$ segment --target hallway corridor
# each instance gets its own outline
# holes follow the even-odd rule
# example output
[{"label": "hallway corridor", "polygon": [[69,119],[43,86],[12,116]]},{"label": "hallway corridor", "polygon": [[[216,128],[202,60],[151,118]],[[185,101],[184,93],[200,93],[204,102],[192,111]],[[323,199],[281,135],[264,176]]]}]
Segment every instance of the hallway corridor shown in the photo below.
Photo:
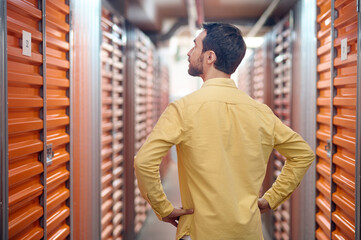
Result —
[{"label": "hallway corridor", "polygon": [[[159,220],[140,192],[139,186],[149,194],[159,213],[169,212],[169,205],[159,198],[158,177],[153,158],[163,159],[159,169],[164,191],[174,207],[182,207],[179,187],[176,147],[165,155],[161,155],[173,144],[185,155],[185,173],[183,205],[196,207],[194,217],[189,218],[201,234],[193,234],[194,240],[226,240],[246,237],[260,239],[261,226],[247,225],[247,231],[257,229],[258,237],[249,236],[236,223],[248,217],[248,210],[258,213],[257,198],[271,189],[264,197],[275,210],[261,215],[264,240],[361,240],[361,0],[72,0],[0,0],[0,240],[174,240],[178,228]],[[155,130],[154,138],[149,136],[164,111],[165,116]],[[180,236],[187,232],[188,221],[184,231],[179,227]],[[304,140],[293,140],[298,134]],[[146,144],[148,138],[155,144]],[[224,232],[232,234],[228,239]]]}]

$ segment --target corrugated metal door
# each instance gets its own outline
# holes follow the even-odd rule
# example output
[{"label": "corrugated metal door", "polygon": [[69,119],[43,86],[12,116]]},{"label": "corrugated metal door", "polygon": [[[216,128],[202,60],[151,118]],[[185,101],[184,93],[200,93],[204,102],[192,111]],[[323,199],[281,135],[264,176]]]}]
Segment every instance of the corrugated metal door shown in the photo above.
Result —
[{"label": "corrugated metal door", "polygon": [[114,228],[112,232],[113,234],[113,238],[117,240],[121,240],[123,236],[124,226],[123,220],[124,216],[124,142],[124,73],[125,65],[124,42],[125,34],[123,21],[115,16],[113,16],[113,52],[113,160],[112,164],[113,172],[112,170],[113,178],[113,204],[112,208],[114,217],[112,218]]},{"label": "corrugated metal door", "polygon": [[316,185],[318,190],[318,194],[316,199],[317,209],[316,219],[318,227],[316,234],[316,239],[355,239],[355,219],[356,215],[355,208],[355,195],[356,133],[356,119],[357,113],[356,109],[357,95],[357,35],[358,17],[356,1],[348,0],[336,0],[334,1],[318,1],[319,12],[318,19],[319,29],[318,36],[319,44],[318,55],[319,61],[318,70],[319,74],[318,87],[319,96],[317,102],[319,112],[317,119],[319,126],[317,134],[318,141],[317,156],[317,172],[319,178]]},{"label": "corrugated metal door", "polygon": [[[284,21],[279,24],[274,30],[275,37],[274,50],[274,68],[273,72],[274,80],[274,91],[273,93],[274,97],[273,101],[274,113],[280,118],[282,122],[288,126],[291,126],[291,110],[292,88],[291,84],[292,72],[291,73],[292,65],[292,41],[291,37],[292,25],[291,27],[292,19],[292,12],[290,17],[286,17]],[[290,200],[285,201],[278,209],[274,211],[274,239],[290,239],[291,229],[291,219],[290,215],[291,213]],[[274,179],[276,179],[280,173],[286,159],[281,154],[274,150],[273,168],[274,166]]]},{"label": "corrugated metal door", "polygon": [[263,47],[260,47],[255,50],[254,59],[254,61],[253,66],[254,64],[253,73],[253,84],[252,91],[253,91],[252,95],[254,99],[262,103],[266,102],[265,101],[264,96],[264,90],[265,92],[264,86],[264,82],[265,76],[264,71],[265,73],[264,58],[264,51]]},{"label": "corrugated metal door", "polygon": [[[69,105],[69,88],[70,84],[69,75],[69,26],[68,22],[69,6],[62,1],[22,1],[8,0],[7,4],[8,16],[8,67],[9,85],[8,105],[9,117],[8,125],[9,133],[9,239],[39,239],[43,237],[51,239],[64,239],[70,234],[70,209],[69,205],[70,189],[70,168]],[[24,54],[24,49],[30,49],[30,56]],[[32,35],[27,38],[24,34],[24,30]],[[47,19],[43,19],[46,13],[41,11],[45,6]],[[42,25],[42,32],[38,29]],[[45,58],[42,53],[46,53],[46,61]],[[43,39],[47,39],[44,45]]]},{"label": "corrugated metal door", "polygon": [[154,74],[155,74],[153,63],[154,65],[153,52],[152,50],[148,48],[146,53],[147,57],[146,64],[147,64],[146,71],[146,83],[147,81],[146,88],[146,92],[147,92],[145,101],[146,103],[146,133],[147,135],[152,131],[153,125],[155,105],[155,93],[154,88],[155,82],[155,78]]},{"label": "corrugated metal door", "polygon": [[69,220],[70,214],[70,203],[69,205],[70,189],[69,181],[70,177],[70,156],[69,152],[70,146],[70,118],[69,114],[70,110],[69,89],[70,86],[69,73],[70,66],[69,61],[69,51],[70,47],[69,42],[69,7],[64,1],[58,0],[46,0],[46,57],[47,107],[46,113],[47,123],[47,141],[48,151],[52,151],[53,156],[51,162],[48,162],[47,173],[47,229],[48,239],[66,239],[70,232]]},{"label": "corrugated metal door", "polygon": [[330,120],[331,122],[331,110],[330,106],[331,100],[331,36],[331,0],[323,0],[321,1],[317,1],[318,13],[317,18],[318,30],[317,35],[318,43],[317,54],[318,60],[317,71],[318,75],[317,84],[317,89],[318,93],[317,104],[318,111],[317,118],[317,123],[318,127],[316,135],[317,139],[317,146],[316,150],[317,162],[316,169],[317,173],[316,190],[317,188],[316,205],[316,220],[317,226],[315,235],[317,239],[329,239],[330,228],[331,224],[330,218],[331,204],[330,163],[330,157],[327,153],[327,149],[329,148],[329,141],[331,137]]},{"label": "corrugated metal door", "polygon": [[[135,155],[145,141],[147,136],[147,117],[149,117],[149,114],[147,114],[147,95],[151,94],[147,92],[147,71],[148,51],[150,51],[147,41],[149,41],[145,35],[138,30],[136,32],[135,53],[136,51],[135,68],[135,77],[134,81],[135,87]],[[135,222],[134,229],[135,233],[139,232],[146,218],[147,204],[140,194],[136,179],[135,180],[135,197],[134,201],[135,207]]]},{"label": "corrugated metal door", "polygon": [[124,101],[123,96],[123,72],[124,68],[123,43],[123,31],[121,27],[120,20],[103,7],[102,12],[102,48],[101,52],[102,68],[102,146],[101,155],[102,159],[101,166],[102,170],[101,181],[102,190],[101,191],[101,199],[102,201],[101,212],[102,239],[122,239],[123,227],[123,193],[124,189],[123,168],[123,105]]},{"label": "corrugated metal door", "polygon": [[[42,202],[44,199],[44,168],[42,162],[44,130],[43,113],[43,78],[42,74],[43,60],[42,51],[43,35],[39,28],[42,21],[42,11],[38,8],[42,1],[23,1],[7,0],[7,19],[8,33],[7,37],[8,51],[8,127],[9,141],[8,145],[9,161],[9,220],[8,224],[9,228],[9,239],[41,239],[43,236],[43,209]],[[31,41],[27,42],[27,47],[31,46],[31,56],[26,56],[22,54],[22,38],[23,31],[31,33]]]},{"label": "corrugated metal door", "polygon": [[112,207],[114,203],[112,195],[114,190],[112,185],[113,175],[112,177],[113,139],[113,78],[112,70],[113,66],[113,59],[112,27],[111,14],[103,8],[102,11],[102,17],[101,21],[102,33],[101,60],[102,66],[101,70],[102,76],[102,122],[101,133],[102,131],[101,140],[101,183],[101,227],[102,231],[101,236],[102,239],[110,239],[112,235],[113,223],[112,225],[113,214]]},{"label": "corrugated metal door", "polygon": [[333,130],[332,147],[333,151],[332,162],[332,186],[331,190],[332,194],[332,225],[331,229],[332,233],[332,239],[351,239],[355,237],[355,168],[356,121],[357,57],[357,20],[356,1],[350,0],[335,0],[334,5],[335,9],[334,32],[334,44],[335,54],[333,63],[334,67],[333,90],[335,94],[333,100]]}]

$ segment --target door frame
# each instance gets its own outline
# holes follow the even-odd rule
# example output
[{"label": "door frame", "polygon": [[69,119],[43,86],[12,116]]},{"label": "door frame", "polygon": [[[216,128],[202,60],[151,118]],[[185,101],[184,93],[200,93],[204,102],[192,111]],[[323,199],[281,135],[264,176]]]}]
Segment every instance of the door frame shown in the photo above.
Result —
[{"label": "door frame", "polygon": [[1,140],[0,147],[1,163],[0,167],[1,171],[0,188],[1,188],[0,205],[0,222],[1,226],[0,231],[0,235],[2,239],[8,239],[8,102],[8,88],[7,65],[7,0],[2,0],[0,3],[0,37],[1,41],[0,50],[0,59],[2,60],[0,64],[0,110],[1,114],[0,123],[0,128]]}]

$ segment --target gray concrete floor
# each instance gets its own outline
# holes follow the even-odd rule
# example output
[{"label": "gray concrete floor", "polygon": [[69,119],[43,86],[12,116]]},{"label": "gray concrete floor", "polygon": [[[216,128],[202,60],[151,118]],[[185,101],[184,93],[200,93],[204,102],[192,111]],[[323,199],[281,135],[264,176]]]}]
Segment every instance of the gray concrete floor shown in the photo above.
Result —
[{"label": "gray concrete floor", "polygon": [[[148,215],[143,227],[140,232],[136,237],[136,240],[175,240],[176,228],[172,225],[164,222],[160,222],[152,210],[149,210]],[[168,198],[172,203],[175,207],[181,207],[181,203],[179,189],[178,175],[177,171],[177,167],[176,163],[172,162],[169,167],[167,174],[162,182],[164,190]],[[263,232],[264,234],[264,240],[271,240],[270,236],[267,233],[264,228]]]}]

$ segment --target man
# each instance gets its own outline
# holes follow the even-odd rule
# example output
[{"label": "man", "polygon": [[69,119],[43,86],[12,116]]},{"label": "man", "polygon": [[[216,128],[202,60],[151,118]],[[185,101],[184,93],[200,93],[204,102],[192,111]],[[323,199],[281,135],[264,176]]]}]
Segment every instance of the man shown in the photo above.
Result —
[{"label": "man", "polygon": [[[306,142],[296,133],[282,123],[266,105],[258,103],[237,88],[230,76],[236,69],[245,55],[246,47],[240,31],[232,25],[220,23],[203,24],[204,30],[194,39],[194,46],[189,52],[189,75],[199,76],[205,81],[201,89],[169,105],[162,115],[145,143],[139,151],[135,159],[135,168],[140,190],[145,199],[149,202],[158,218],[177,227],[176,240],[185,237],[194,240],[232,240],[247,239],[252,240],[263,239],[260,213],[276,208],[287,199],[299,184],[314,158],[314,154]],[[179,180],[182,204],[182,208],[174,208],[167,198],[163,191],[159,175],[159,167],[162,158],[173,144],[177,146]],[[261,199],[257,199],[266,172],[267,162],[273,149],[277,150],[287,158],[284,168],[274,184]]]}]

